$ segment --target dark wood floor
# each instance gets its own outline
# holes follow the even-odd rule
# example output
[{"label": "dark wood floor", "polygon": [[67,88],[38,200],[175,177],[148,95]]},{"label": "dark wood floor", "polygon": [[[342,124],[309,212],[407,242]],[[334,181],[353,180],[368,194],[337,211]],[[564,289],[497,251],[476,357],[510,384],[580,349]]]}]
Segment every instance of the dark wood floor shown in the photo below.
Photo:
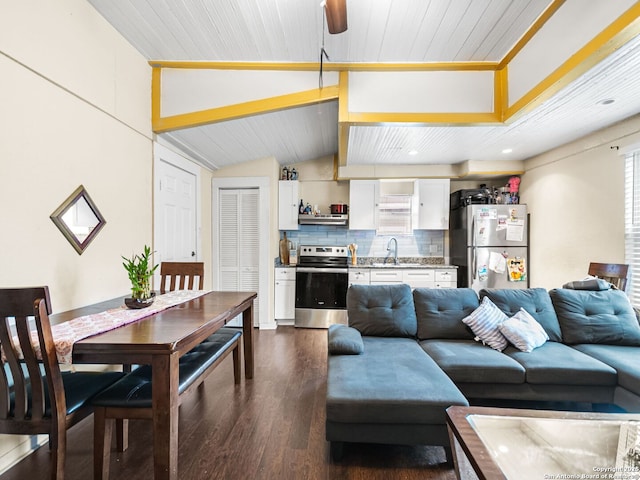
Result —
[{"label": "dark wood floor", "polygon": [[[180,409],[179,432],[179,479],[364,479],[368,480],[415,479],[454,480],[455,472],[445,462],[444,449],[437,447],[406,447],[358,444],[346,446],[344,459],[338,464],[331,463],[329,456],[329,446],[324,437],[326,376],[326,331],[281,327],[274,331],[255,331],[256,372],[253,380],[243,380],[240,386],[234,386],[231,359],[220,365],[204,383],[204,388],[186,399]],[[111,478],[137,480],[153,478],[150,422],[133,420],[130,424],[130,448],[123,454],[112,453]],[[92,438],[93,420],[89,418],[69,431],[66,480],[84,480],[92,478]],[[49,453],[46,446],[41,448],[0,477],[0,480],[48,479]]]}]

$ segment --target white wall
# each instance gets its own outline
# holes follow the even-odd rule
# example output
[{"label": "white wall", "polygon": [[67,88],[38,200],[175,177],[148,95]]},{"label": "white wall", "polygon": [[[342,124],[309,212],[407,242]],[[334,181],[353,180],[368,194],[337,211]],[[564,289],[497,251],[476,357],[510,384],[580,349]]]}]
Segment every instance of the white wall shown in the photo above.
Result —
[{"label": "white wall", "polygon": [[[45,285],[50,286],[53,311],[60,311],[125,294],[130,286],[119,256],[139,251],[152,241],[152,151],[150,125],[150,89],[151,67],[84,0],[47,3],[28,2],[3,2],[0,41],[0,77],[4,80],[0,95],[2,110],[0,118],[0,177],[4,180],[0,193],[0,220],[4,230],[0,238],[0,286]],[[108,223],[80,257],[48,217],[80,184],[84,185]]]},{"label": "white wall", "polygon": [[[0,156],[0,287],[42,285],[50,286],[53,311],[57,312],[126,294],[129,289],[127,276],[121,264],[121,255],[129,255],[152,243],[152,150],[150,116],[151,69],[145,60],[83,0],[66,0],[62,2],[11,1],[0,0]],[[80,184],[84,185],[108,223],[80,257],[48,217]],[[0,472],[31,447],[26,437],[0,436]]]},{"label": "white wall", "polygon": [[640,142],[640,115],[631,119],[529,160],[525,163],[527,172],[522,176],[521,189],[521,202],[527,204],[531,215],[531,247],[530,270],[531,286],[550,289],[560,287],[566,282],[583,278],[587,273],[589,262],[624,263],[624,159],[622,154],[629,146]]}]

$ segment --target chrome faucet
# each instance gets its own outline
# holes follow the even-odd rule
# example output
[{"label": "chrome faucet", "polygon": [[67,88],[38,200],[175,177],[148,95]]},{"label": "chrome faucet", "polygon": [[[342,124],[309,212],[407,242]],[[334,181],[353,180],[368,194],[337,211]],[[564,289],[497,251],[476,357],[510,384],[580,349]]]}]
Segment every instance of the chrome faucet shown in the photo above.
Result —
[{"label": "chrome faucet", "polygon": [[395,237],[391,237],[391,238],[388,243],[387,247],[387,251],[391,253],[391,243],[393,242],[395,243],[394,254],[394,264],[398,266],[398,245],[397,240]]}]

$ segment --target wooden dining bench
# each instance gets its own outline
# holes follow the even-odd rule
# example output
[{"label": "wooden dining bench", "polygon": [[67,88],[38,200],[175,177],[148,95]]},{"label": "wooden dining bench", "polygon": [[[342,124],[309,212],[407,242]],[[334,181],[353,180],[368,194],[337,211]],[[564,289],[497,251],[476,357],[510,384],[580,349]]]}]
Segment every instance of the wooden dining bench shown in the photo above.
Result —
[{"label": "wooden dining bench", "polygon": [[[152,369],[150,365],[143,365],[132,371],[96,396],[93,400],[94,412],[94,479],[107,479],[109,475],[110,450],[113,425],[113,420],[124,420],[133,418],[144,419],[152,419]],[[179,405],[185,396],[197,388],[220,362],[230,354],[233,354],[235,384],[239,384],[241,375],[240,360],[240,341],[242,331],[232,328],[225,327],[220,329],[199,345],[182,356],[179,361]],[[128,447],[126,427],[118,444],[119,451],[125,451]]]}]

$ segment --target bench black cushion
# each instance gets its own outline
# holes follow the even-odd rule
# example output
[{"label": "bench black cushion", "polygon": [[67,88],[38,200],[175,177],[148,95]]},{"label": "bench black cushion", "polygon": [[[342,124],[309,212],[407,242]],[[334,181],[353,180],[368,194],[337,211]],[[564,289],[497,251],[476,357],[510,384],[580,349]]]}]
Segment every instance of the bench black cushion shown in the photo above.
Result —
[{"label": "bench black cushion", "polygon": [[[205,371],[230,348],[237,342],[241,335],[241,331],[230,328],[222,328],[180,358],[179,369],[179,394],[181,394]],[[131,372],[93,398],[93,405],[101,407],[148,408],[152,407],[152,368],[148,365],[144,365]]]}]

